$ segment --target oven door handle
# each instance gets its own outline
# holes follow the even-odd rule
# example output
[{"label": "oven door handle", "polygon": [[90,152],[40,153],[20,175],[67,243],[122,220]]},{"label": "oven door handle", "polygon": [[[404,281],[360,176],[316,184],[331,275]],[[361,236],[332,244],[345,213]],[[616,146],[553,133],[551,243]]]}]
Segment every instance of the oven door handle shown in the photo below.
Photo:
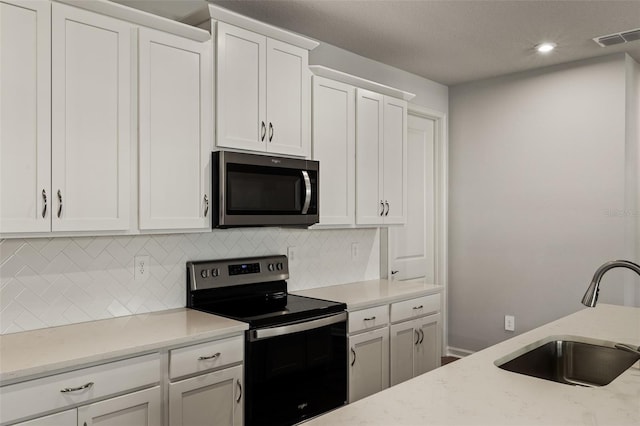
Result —
[{"label": "oven door handle", "polygon": [[344,321],[347,319],[347,312],[343,312],[339,314],[308,321],[276,327],[253,330],[251,333],[251,340],[257,340],[275,337],[314,329],[322,327]]},{"label": "oven door handle", "polygon": [[302,215],[307,214],[310,205],[312,193],[311,181],[310,180],[308,172],[306,170],[302,170],[304,171],[301,171],[304,182],[305,190],[305,198],[301,213]]}]

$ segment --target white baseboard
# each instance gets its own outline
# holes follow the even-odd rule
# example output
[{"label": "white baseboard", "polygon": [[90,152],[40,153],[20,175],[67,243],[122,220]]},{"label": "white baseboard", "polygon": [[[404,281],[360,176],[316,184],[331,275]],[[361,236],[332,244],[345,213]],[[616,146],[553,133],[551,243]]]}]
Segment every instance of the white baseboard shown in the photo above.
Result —
[{"label": "white baseboard", "polygon": [[462,358],[472,354],[476,351],[465,350],[467,349],[458,348],[449,346],[446,348],[446,352],[447,356],[453,356]]}]

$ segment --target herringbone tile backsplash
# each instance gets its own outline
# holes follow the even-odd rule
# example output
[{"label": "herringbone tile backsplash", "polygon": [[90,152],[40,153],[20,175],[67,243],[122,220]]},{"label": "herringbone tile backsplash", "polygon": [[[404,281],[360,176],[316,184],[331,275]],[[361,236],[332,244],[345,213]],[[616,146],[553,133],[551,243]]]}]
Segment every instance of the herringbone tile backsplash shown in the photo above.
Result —
[{"label": "herringbone tile backsplash", "polygon": [[[0,334],[181,307],[185,306],[186,261],[280,254],[286,254],[288,247],[295,246],[297,258],[290,263],[289,291],[377,278],[379,274],[379,231],[374,229],[340,230],[292,230],[277,228],[256,228],[236,230],[218,230],[206,233],[134,236],[15,239],[0,240]],[[148,255],[150,260],[150,277],[144,282],[134,281],[134,255]],[[359,244],[358,258],[351,260],[351,245],[354,241]]]}]

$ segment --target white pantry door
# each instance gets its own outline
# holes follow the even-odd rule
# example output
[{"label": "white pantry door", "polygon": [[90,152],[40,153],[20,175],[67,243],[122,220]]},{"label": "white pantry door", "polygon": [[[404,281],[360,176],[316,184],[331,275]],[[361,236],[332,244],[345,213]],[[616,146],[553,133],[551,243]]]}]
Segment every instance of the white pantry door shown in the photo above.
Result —
[{"label": "white pantry door", "polygon": [[394,279],[404,280],[423,277],[429,282],[435,282],[435,248],[436,240],[435,217],[435,190],[436,186],[435,165],[435,120],[410,114],[408,118],[407,169],[407,220],[405,225],[401,227],[389,228],[390,259],[390,266]]},{"label": "white pantry door", "polygon": [[53,231],[129,230],[130,197],[131,55],[131,25],[125,22],[54,2],[52,6],[52,197]]},{"label": "white pantry door", "polygon": [[51,168],[50,95],[50,13],[51,5],[49,1],[12,1],[0,1],[0,233],[11,232],[49,232],[51,222],[51,203],[50,174]]}]

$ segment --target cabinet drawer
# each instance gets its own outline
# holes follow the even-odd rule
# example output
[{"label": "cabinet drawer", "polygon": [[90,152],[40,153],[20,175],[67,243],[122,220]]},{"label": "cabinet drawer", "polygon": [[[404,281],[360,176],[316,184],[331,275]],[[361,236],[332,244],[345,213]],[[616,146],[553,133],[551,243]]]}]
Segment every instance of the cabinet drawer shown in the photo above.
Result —
[{"label": "cabinet drawer", "polygon": [[434,295],[425,296],[391,304],[391,321],[392,323],[422,316],[432,313],[438,312],[441,310],[440,303],[440,294],[432,294]]},{"label": "cabinet drawer", "polygon": [[0,388],[0,423],[12,421],[28,416],[77,404],[157,383],[160,381],[160,361],[158,353],[100,365],[19,383]]},{"label": "cabinet drawer", "polygon": [[374,328],[388,324],[389,318],[388,305],[379,306],[351,312],[348,313],[348,332],[351,334],[360,331]]},{"label": "cabinet drawer", "polygon": [[243,336],[229,338],[213,341],[176,349],[170,351],[170,377],[171,379],[213,369],[237,362],[243,362],[244,344]]}]

